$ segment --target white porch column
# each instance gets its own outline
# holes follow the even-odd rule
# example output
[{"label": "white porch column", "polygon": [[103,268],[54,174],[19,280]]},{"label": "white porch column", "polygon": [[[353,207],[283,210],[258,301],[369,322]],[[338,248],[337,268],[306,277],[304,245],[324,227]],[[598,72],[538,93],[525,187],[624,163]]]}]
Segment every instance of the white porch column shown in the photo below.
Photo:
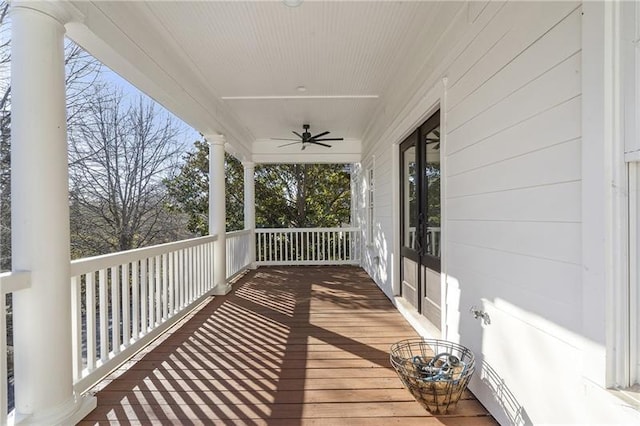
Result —
[{"label": "white porch column", "polygon": [[244,226],[245,230],[251,230],[251,243],[249,248],[250,264],[251,269],[256,269],[256,256],[255,233],[255,164],[252,162],[247,161],[242,163],[244,168]]},{"label": "white porch column", "polygon": [[224,169],[225,157],[225,151],[224,146],[226,138],[222,135],[210,135],[205,137],[209,143],[209,235],[217,235],[218,237],[214,247],[214,288],[212,293],[216,295],[223,295],[229,293],[231,288],[226,282],[226,215],[225,192],[225,173]]},{"label": "white porch column", "polygon": [[24,6],[29,6],[29,2],[14,4],[11,9],[12,31],[12,147],[12,253],[13,271],[31,271],[31,288],[14,293],[15,407],[15,422],[27,424],[74,424],[96,407],[95,397],[81,398],[73,393],[70,270],[70,247],[64,53],[63,42],[65,30],[63,24],[50,15]]}]

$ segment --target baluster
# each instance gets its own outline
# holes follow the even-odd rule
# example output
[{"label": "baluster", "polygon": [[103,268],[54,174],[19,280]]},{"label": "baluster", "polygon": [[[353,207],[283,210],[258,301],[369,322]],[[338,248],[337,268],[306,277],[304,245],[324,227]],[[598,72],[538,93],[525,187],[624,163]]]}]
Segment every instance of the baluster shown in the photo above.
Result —
[{"label": "baluster", "polygon": [[200,289],[200,272],[199,265],[200,267],[199,256],[199,247],[193,247],[192,268],[194,271],[194,285],[195,283],[194,290],[192,296],[191,301],[197,299]]},{"label": "baluster", "polygon": [[177,266],[178,274],[178,292],[177,296],[178,302],[178,308],[181,309],[184,305],[184,285],[185,281],[184,276],[184,266],[183,264],[184,250],[180,250],[177,252],[178,256],[178,268]]},{"label": "baluster", "polygon": [[202,252],[202,246],[198,246],[195,248],[196,252],[196,263],[195,263],[197,270],[198,275],[197,286],[197,291],[194,299],[196,299],[202,294],[203,284],[203,264],[204,262]]},{"label": "baluster", "polygon": [[155,325],[162,323],[162,300],[163,296],[162,291],[162,265],[161,256],[157,255],[155,258],[155,321]]},{"label": "baluster", "polygon": [[257,261],[259,262],[263,261],[262,254],[262,235],[264,235],[260,233],[256,233],[257,247]]},{"label": "baluster", "polygon": [[319,260],[319,256],[318,253],[319,253],[318,246],[319,235],[317,231],[313,231],[312,234],[312,259],[314,262]]},{"label": "baluster", "polygon": [[[7,421],[8,411],[8,401],[7,380],[8,376],[7,359],[6,352],[7,354],[7,322],[6,317],[7,313],[6,306],[6,293],[0,293],[0,297],[2,298],[0,309],[0,387],[0,422],[4,423]],[[74,376],[76,374],[74,370]]]},{"label": "baluster", "polygon": [[86,307],[86,326],[87,364],[87,369],[89,373],[96,368],[96,357],[97,359],[96,347],[96,296],[95,292],[94,271],[85,275],[86,283],[85,305]]},{"label": "baluster", "polygon": [[114,355],[120,353],[120,283],[119,266],[110,267],[111,289],[111,318],[112,350]]},{"label": "baluster", "polygon": [[137,261],[132,262],[132,269],[131,273],[132,277],[132,312],[133,316],[132,327],[132,332],[133,340],[137,341],[139,337],[140,323],[140,298],[139,291],[140,293],[139,280],[139,261],[135,260]]},{"label": "baluster", "polygon": [[108,349],[109,345],[108,338],[108,299],[106,273],[106,269],[101,269],[98,276],[99,282],[99,298],[100,320],[100,357],[103,362],[106,362],[108,358]]},{"label": "baluster", "polygon": [[130,316],[131,312],[130,289],[129,262],[122,265],[121,273],[122,291],[122,322],[123,332],[122,343],[126,348],[130,343],[130,331],[131,325]]},{"label": "baluster", "polygon": [[154,328],[156,322],[155,309],[155,261],[154,257],[148,257],[148,264],[147,274],[148,300],[147,299],[148,306],[148,314],[149,322],[147,326],[149,331]]},{"label": "baluster", "polygon": [[334,261],[338,260],[336,253],[337,253],[336,248],[337,248],[337,244],[338,232],[334,231],[331,232],[332,239],[331,244],[332,242],[333,250],[333,261],[336,262]]},{"label": "baluster", "polygon": [[[72,290],[71,308],[72,320],[72,333],[73,357],[72,361],[73,369],[73,378],[74,382],[78,380],[82,377],[82,314],[81,310],[82,300],[81,292],[82,278],[78,276],[74,276],[71,280]],[[0,383],[0,392],[5,392],[6,390],[6,356],[3,355],[6,353],[6,298],[5,294],[1,294],[0,319],[0,377],[3,380]],[[0,393],[0,403],[4,406],[6,394]],[[7,417],[1,417],[5,414],[0,412],[0,420]]]},{"label": "baluster", "polygon": [[344,233],[343,246],[343,257],[345,261],[350,261],[349,242],[351,238],[351,231],[347,231]]},{"label": "baluster", "polygon": [[225,242],[226,248],[226,256],[225,261],[227,278],[232,271],[233,246],[233,242],[231,238],[227,238]]},{"label": "baluster", "polygon": [[207,282],[208,283],[207,287],[207,291],[211,290],[213,287],[213,270],[211,267],[211,263],[212,265],[211,259],[213,259],[213,245],[214,244],[211,243],[207,244],[207,255],[205,264],[207,268],[208,277]]},{"label": "baluster", "polygon": [[163,320],[167,320],[169,313],[169,295],[168,297],[169,289],[169,284],[168,280],[169,276],[169,261],[168,254],[164,253],[162,256],[162,316]]},{"label": "baluster", "polygon": [[323,231],[323,260],[326,261],[330,260],[330,247],[329,234],[327,231]]},{"label": "baluster", "polygon": [[175,283],[176,283],[175,252],[171,252],[168,254],[169,258],[169,315],[172,316],[176,312],[175,301]]},{"label": "baluster", "polygon": [[191,247],[187,249],[188,251],[188,255],[186,265],[188,271],[189,281],[188,285],[187,304],[191,303],[193,299],[195,282],[195,275],[193,267],[193,247]]},{"label": "baluster", "polygon": [[147,272],[148,268],[148,259],[145,258],[140,261],[140,266],[141,270],[140,277],[141,299],[140,301],[141,315],[140,331],[142,335],[146,334],[148,329],[149,317],[149,313],[148,309],[149,305],[148,282],[149,277]]}]

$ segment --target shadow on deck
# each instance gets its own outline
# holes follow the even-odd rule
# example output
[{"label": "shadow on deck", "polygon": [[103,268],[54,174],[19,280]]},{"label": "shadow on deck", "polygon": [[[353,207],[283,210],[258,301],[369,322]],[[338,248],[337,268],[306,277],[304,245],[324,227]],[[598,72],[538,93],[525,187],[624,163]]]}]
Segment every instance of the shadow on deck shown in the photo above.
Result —
[{"label": "shadow on deck", "polygon": [[204,303],[184,320],[100,384],[97,389],[98,407],[80,424],[238,424],[261,425],[497,425],[480,403],[468,392],[459,403],[455,412],[446,416],[434,416],[424,410],[402,386],[389,364],[389,347],[395,341],[417,335],[362,269],[354,267],[264,267],[250,272],[238,281],[229,295],[212,299]]}]

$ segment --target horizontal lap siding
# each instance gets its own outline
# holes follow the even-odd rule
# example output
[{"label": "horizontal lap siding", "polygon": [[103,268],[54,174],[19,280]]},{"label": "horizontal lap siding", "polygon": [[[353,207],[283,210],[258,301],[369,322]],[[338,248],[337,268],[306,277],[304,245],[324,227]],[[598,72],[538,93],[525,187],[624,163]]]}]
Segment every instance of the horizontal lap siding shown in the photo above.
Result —
[{"label": "horizontal lap siding", "polygon": [[[424,83],[425,75],[432,74],[450,54],[450,47],[462,38],[467,20],[466,5],[460,2],[441,2],[437,6],[432,23],[424,26],[425,31],[422,37],[416,40],[415,45],[403,55],[403,76],[393,76],[398,81],[391,83],[399,89],[385,94],[383,108],[377,112],[381,118],[372,120],[371,128],[366,133],[378,137],[386,131],[391,121],[400,117],[407,108],[406,101],[415,94],[415,85]],[[375,155],[375,208],[374,241],[366,242],[370,245],[365,248],[363,267],[389,297],[393,297],[392,280],[394,264],[399,258],[393,256],[394,233],[397,231],[393,223],[394,195],[392,184],[397,177],[393,174],[394,168],[391,146],[394,141],[387,139],[379,139],[372,143],[365,138],[362,167],[370,168],[371,160]],[[363,207],[357,213],[360,222],[366,225],[367,209]],[[493,10],[500,6],[489,4],[485,7],[479,4],[479,10]],[[378,264],[374,260],[375,256],[380,258]],[[364,207],[364,199],[358,204]],[[365,182],[364,175],[361,182]],[[416,57],[421,59],[415,62]]]},{"label": "horizontal lap siding", "polygon": [[[469,47],[470,56],[461,55],[451,67],[451,80],[447,92],[447,165],[446,172],[447,192],[446,209],[449,274],[461,274],[480,257],[494,268],[506,267],[511,272],[492,286],[491,293],[498,296],[503,291],[514,293],[539,261],[543,277],[557,264],[574,272],[560,275],[563,279],[555,284],[577,291],[580,277],[575,270],[581,262],[581,136],[581,103],[580,55],[581,11],[574,3],[555,4],[507,4],[494,18],[495,25],[489,25]],[[579,303],[564,307],[577,319],[580,314]],[[515,262],[522,268],[510,268],[515,257],[523,259],[531,258],[529,262]],[[545,296],[552,305],[556,294],[547,292]],[[553,310],[546,306],[537,306],[535,311]],[[464,247],[464,258],[453,252]],[[473,292],[478,296],[487,297],[481,289]],[[475,271],[495,276],[491,271]],[[524,286],[522,291],[536,291]]]},{"label": "horizontal lap siding", "polygon": [[[553,422],[576,419],[567,407],[580,400],[571,397],[580,381],[580,368],[559,362],[564,359],[579,359],[579,340],[575,337],[581,330],[581,73],[581,9],[575,4],[526,3],[506,5],[467,50],[470,56],[462,55],[452,64],[447,91],[446,138],[446,165],[447,273],[460,289],[459,310],[466,313],[471,305],[482,306],[491,316],[492,324],[484,328],[466,314],[462,316],[457,334],[461,341],[471,345],[500,375],[534,422]],[[488,405],[496,410],[498,405],[486,385],[476,382],[475,386]],[[542,394],[535,389],[549,388],[548,377],[553,377],[565,384]]]},{"label": "horizontal lap siding", "polygon": [[[589,414],[584,400],[577,398],[581,376],[578,358],[581,348],[581,193],[582,189],[581,150],[581,8],[578,2],[493,2],[468,5],[468,11],[453,13],[448,35],[431,46],[430,64],[422,66],[421,84],[414,82],[385,99],[385,110],[369,132],[379,138],[393,124],[402,127],[400,116],[414,114],[421,95],[439,84],[442,77],[447,77],[444,121],[445,195],[447,298],[450,308],[447,319],[448,336],[470,346],[500,376],[534,423],[572,421]],[[379,231],[378,242],[386,243],[387,251],[378,248],[373,252],[391,261],[390,250],[394,234],[392,188],[398,178],[392,175],[392,144],[402,141],[394,139],[365,143],[364,165],[376,156],[376,218]],[[496,400],[486,381],[476,377],[473,386],[482,401],[507,423],[510,415]],[[491,314],[492,325],[483,327],[467,313],[471,305],[482,306]],[[390,287],[390,270],[385,280],[375,280],[384,288]],[[560,384],[550,389],[548,377],[557,377]],[[567,366],[563,359],[575,360],[575,365]],[[415,99],[408,102],[410,86]],[[373,265],[364,265],[373,276]],[[413,128],[402,129],[407,135]]]}]

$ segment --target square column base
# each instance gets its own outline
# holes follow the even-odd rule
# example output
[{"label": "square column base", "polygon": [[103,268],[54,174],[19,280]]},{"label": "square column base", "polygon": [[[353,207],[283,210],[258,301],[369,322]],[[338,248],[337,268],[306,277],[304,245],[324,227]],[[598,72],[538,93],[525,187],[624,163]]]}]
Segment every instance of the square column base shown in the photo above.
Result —
[{"label": "square column base", "polygon": [[63,406],[56,409],[48,413],[35,415],[21,415],[14,412],[8,417],[8,425],[66,425],[77,424],[97,407],[97,398],[92,395],[84,395],[71,401]]},{"label": "square column base", "polygon": [[226,295],[230,293],[232,289],[231,285],[225,283],[225,284],[218,285],[211,290],[211,294],[215,296],[222,296]]}]

